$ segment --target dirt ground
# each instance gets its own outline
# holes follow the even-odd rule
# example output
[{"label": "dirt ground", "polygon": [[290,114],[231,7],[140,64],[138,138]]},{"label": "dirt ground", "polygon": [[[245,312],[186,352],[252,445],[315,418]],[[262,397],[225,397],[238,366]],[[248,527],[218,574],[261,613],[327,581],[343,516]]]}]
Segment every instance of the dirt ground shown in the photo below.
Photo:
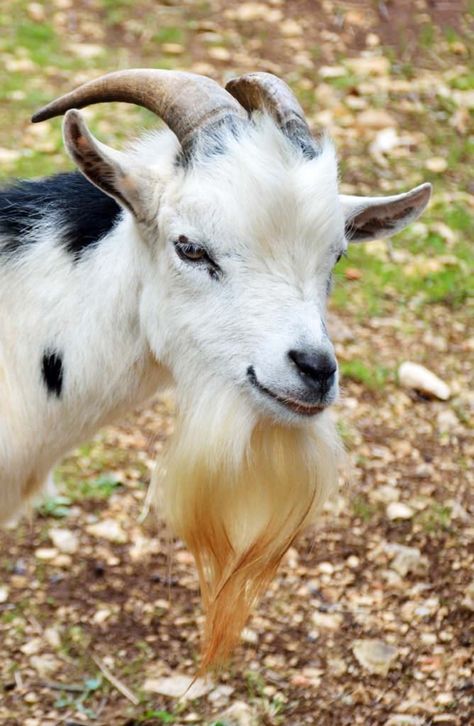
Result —
[{"label": "dirt ground", "polygon": [[[186,68],[222,79],[252,69],[276,72],[293,85],[314,127],[326,125],[338,145],[345,193],[390,193],[430,179],[435,195],[426,217],[388,245],[377,242],[351,252],[337,272],[329,323],[342,371],[342,395],[335,412],[350,462],[338,496],[327,508],[318,527],[292,549],[250,623],[230,665],[201,685],[201,694],[184,700],[181,677],[195,675],[202,615],[193,558],[152,517],[140,520],[151,469],[173,427],[173,399],[157,400],[77,450],[57,470],[58,495],[47,499],[29,519],[0,534],[0,724],[7,726],[205,724],[216,726],[384,725],[389,726],[467,725],[474,722],[474,583],[473,412],[472,261],[473,197],[471,116],[473,104],[472,19],[466,2],[425,0],[372,2],[281,2],[184,2],[61,0],[39,3],[4,0],[0,9],[0,58],[6,73],[0,96],[0,166],[3,176],[36,175],[68,166],[56,121],[32,133],[27,118],[40,103],[105,70],[136,65]],[[451,387],[449,401],[434,400],[399,385],[398,365],[407,360],[425,364]],[[113,112],[100,108],[91,115],[102,139],[117,143],[154,123],[149,115],[124,108],[119,129]],[[385,130],[392,129],[390,150],[382,146]],[[12,140],[12,127],[22,134]]]}]

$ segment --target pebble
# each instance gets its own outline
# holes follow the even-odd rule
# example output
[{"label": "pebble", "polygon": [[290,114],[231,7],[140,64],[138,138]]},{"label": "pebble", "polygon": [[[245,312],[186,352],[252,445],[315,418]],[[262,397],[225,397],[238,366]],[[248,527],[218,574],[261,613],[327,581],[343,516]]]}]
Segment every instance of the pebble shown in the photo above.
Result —
[{"label": "pebble", "polygon": [[54,558],[58,555],[58,551],[54,548],[39,548],[35,550],[35,558],[46,561],[55,559]]},{"label": "pebble", "polygon": [[255,711],[252,707],[241,701],[237,701],[217,717],[216,721],[224,726],[258,726],[259,723],[257,715]]},{"label": "pebble", "polygon": [[398,649],[378,639],[365,639],[354,641],[352,648],[355,657],[360,664],[371,673],[386,676],[397,658],[398,654]]},{"label": "pebble", "polygon": [[57,671],[61,664],[59,660],[50,654],[43,654],[41,655],[33,655],[30,660],[31,665],[37,672],[40,677],[43,678]]},{"label": "pebble", "polygon": [[311,618],[314,625],[318,628],[330,630],[338,630],[342,623],[342,616],[339,614],[333,614],[321,613],[317,611],[312,614]]},{"label": "pebble", "polygon": [[125,543],[127,540],[127,535],[117,521],[112,519],[106,519],[86,527],[86,531],[90,534],[98,538],[102,538],[114,543]]},{"label": "pebble", "polygon": [[53,528],[49,530],[49,536],[51,539],[55,548],[65,554],[75,554],[79,547],[79,539],[76,533],[64,528]]},{"label": "pebble", "polygon": [[451,393],[449,386],[430,370],[423,366],[409,361],[406,361],[400,365],[398,372],[399,381],[402,386],[416,390],[435,398],[442,400],[449,400]]},{"label": "pebble", "polygon": [[446,433],[455,429],[459,426],[459,420],[456,415],[452,410],[448,409],[439,412],[437,416],[437,424],[438,430],[442,433]]},{"label": "pebble", "polygon": [[5,586],[0,586],[0,603],[5,603],[8,599],[9,593],[9,589]]},{"label": "pebble", "polygon": [[387,517],[391,520],[401,519],[406,520],[411,519],[414,515],[414,510],[406,504],[399,502],[392,502],[387,505],[386,511]]},{"label": "pebble", "polygon": [[410,572],[416,571],[420,566],[422,562],[422,558],[420,550],[417,548],[404,546],[404,545],[390,543],[386,545],[386,549],[393,558],[390,566],[399,574],[403,577],[407,575]]},{"label": "pebble", "polygon": [[407,715],[408,714],[394,714],[389,717],[389,719],[385,722],[385,726],[423,726],[425,723],[424,719],[419,717]]},{"label": "pebble", "polygon": [[467,587],[465,591],[465,596],[462,601],[462,606],[474,612],[474,579]]},{"label": "pebble", "polygon": [[191,676],[176,674],[172,676],[154,679],[154,678],[147,679],[144,684],[143,689],[146,691],[170,697],[181,699],[191,699],[200,698],[212,691],[215,685],[208,679],[198,678],[194,680]]}]

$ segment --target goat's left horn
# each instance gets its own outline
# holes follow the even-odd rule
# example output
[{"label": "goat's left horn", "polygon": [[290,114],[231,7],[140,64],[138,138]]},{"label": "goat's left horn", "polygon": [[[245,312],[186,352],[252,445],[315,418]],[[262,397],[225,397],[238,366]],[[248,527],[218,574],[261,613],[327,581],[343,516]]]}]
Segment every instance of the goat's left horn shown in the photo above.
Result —
[{"label": "goat's left horn", "polygon": [[111,73],[86,83],[69,93],[53,101],[33,115],[32,122],[38,122],[58,116],[73,108],[80,108],[102,102],[120,101],[143,106],[163,119],[178,138],[184,150],[190,148],[194,137],[220,121],[234,123],[243,121],[248,118],[241,105],[226,91],[210,78],[191,73],[153,69],[132,69]]},{"label": "goat's left horn", "polygon": [[271,115],[282,130],[295,144],[301,148],[305,156],[313,158],[319,154],[320,149],[318,143],[313,137],[304,116],[304,112],[292,91],[286,83],[273,74],[262,72],[253,72],[231,80],[226,84],[226,90],[235,97],[248,112],[264,109]]}]

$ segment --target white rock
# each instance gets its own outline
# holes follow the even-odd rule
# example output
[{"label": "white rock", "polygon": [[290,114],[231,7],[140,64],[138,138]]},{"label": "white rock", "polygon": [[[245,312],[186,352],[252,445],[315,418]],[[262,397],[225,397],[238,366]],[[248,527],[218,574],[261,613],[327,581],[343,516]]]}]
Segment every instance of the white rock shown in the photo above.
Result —
[{"label": "white rock", "polygon": [[426,367],[412,362],[406,361],[400,365],[398,373],[399,381],[402,386],[416,390],[433,397],[443,400],[448,400],[452,394],[447,384]]},{"label": "white rock", "polygon": [[235,703],[218,716],[216,720],[224,726],[258,726],[259,722],[253,708],[241,701],[236,701]]},{"label": "white rock", "polygon": [[52,647],[56,649],[61,646],[61,638],[59,630],[55,626],[51,626],[46,628],[44,632],[44,638],[47,643]]},{"label": "white rock", "polygon": [[362,666],[371,673],[377,674],[385,676],[393,665],[398,655],[398,651],[395,647],[377,639],[365,639],[354,641],[352,648],[355,657]]},{"label": "white rock", "polygon": [[379,131],[376,136],[370,147],[370,151],[374,154],[387,153],[400,144],[400,139],[396,131],[392,126]]},{"label": "white rock", "polygon": [[467,587],[465,592],[465,596],[462,601],[462,605],[466,608],[474,612],[474,579]]},{"label": "white rock", "polygon": [[127,540],[127,535],[117,521],[112,519],[106,519],[86,527],[86,531],[90,534],[98,538],[102,538],[114,543],[125,543]]},{"label": "white rock", "polygon": [[427,722],[422,718],[405,714],[394,714],[385,722],[385,726],[422,726]]},{"label": "white rock", "polygon": [[212,681],[208,679],[198,678],[193,681],[192,677],[185,675],[176,674],[169,677],[155,678],[149,678],[144,682],[143,690],[174,698],[183,699],[191,699],[200,698],[214,689],[214,685]]},{"label": "white rock", "polygon": [[58,555],[58,551],[54,548],[39,548],[35,550],[35,557],[41,560],[47,561],[52,560]]},{"label": "white rock", "polygon": [[28,656],[34,655],[38,653],[42,649],[43,645],[41,638],[37,637],[28,641],[22,646],[20,647],[20,651],[24,654]]},{"label": "white rock", "polygon": [[67,554],[75,554],[79,547],[79,539],[76,533],[64,528],[53,528],[49,530],[49,535],[55,547],[61,552]]},{"label": "white rock", "polygon": [[390,502],[386,508],[386,513],[388,518],[392,520],[401,519],[411,519],[414,515],[414,510],[406,504],[399,502]]},{"label": "white rock", "polygon": [[313,623],[317,628],[331,630],[338,630],[342,623],[342,616],[338,614],[321,613],[317,611],[312,614],[311,618]]},{"label": "white rock", "polygon": [[9,589],[5,586],[0,586],[0,603],[5,603],[8,599],[9,593]]},{"label": "white rock", "polygon": [[213,690],[208,696],[208,701],[212,703],[217,703],[223,701],[227,701],[234,691],[235,690],[231,685],[222,684]]},{"label": "white rock", "polygon": [[393,569],[403,577],[409,573],[418,570],[422,562],[422,558],[420,550],[417,548],[404,546],[404,545],[390,543],[386,545],[386,550],[393,558],[391,564],[392,569]]},{"label": "white rock", "polygon": [[258,633],[257,633],[253,630],[249,628],[244,628],[241,633],[241,637],[243,641],[249,644],[257,644],[259,639]]},{"label": "white rock", "polygon": [[452,410],[448,409],[439,412],[437,416],[437,425],[438,429],[441,433],[445,433],[451,431],[455,429],[459,426],[459,420],[456,415]]},{"label": "white rock", "polygon": [[41,655],[33,655],[30,660],[31,666],[36,670],[40,677],[44,677],[56,672],[61,665],[61,662],[51,654],[43,654]]}]

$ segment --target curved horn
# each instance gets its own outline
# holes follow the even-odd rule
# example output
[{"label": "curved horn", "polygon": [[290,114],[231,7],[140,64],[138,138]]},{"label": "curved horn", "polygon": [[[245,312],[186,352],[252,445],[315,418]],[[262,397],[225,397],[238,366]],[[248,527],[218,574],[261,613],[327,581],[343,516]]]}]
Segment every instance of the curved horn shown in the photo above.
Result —
[{"label": "curved horn", "polygon": [[265,109],[273,118],[290,140],[302,149],[303,153],[310,158],[317,156],[320,150],[318,144],[313,137],[304,116],[303,111],[295,96],[287,84],[273,74],[262,72],[255,72],[233,79],[227,83],[226,88],[249,113],[255,110]]},{"label": "curved horn", "polygon": [[142,106],[158,115],[177,136],[183,147],[188,146],[195,134],[210,125],[229,117],[233,119],[246,119],[247,115],[234,98],[210,78],[191,73],[152,69],[134,69],[110,73],[87,83],[51,102],[33,115],[32,122],[38,122],[58,116],[73,108],[77,109],[101,102],[121,101]]}]

